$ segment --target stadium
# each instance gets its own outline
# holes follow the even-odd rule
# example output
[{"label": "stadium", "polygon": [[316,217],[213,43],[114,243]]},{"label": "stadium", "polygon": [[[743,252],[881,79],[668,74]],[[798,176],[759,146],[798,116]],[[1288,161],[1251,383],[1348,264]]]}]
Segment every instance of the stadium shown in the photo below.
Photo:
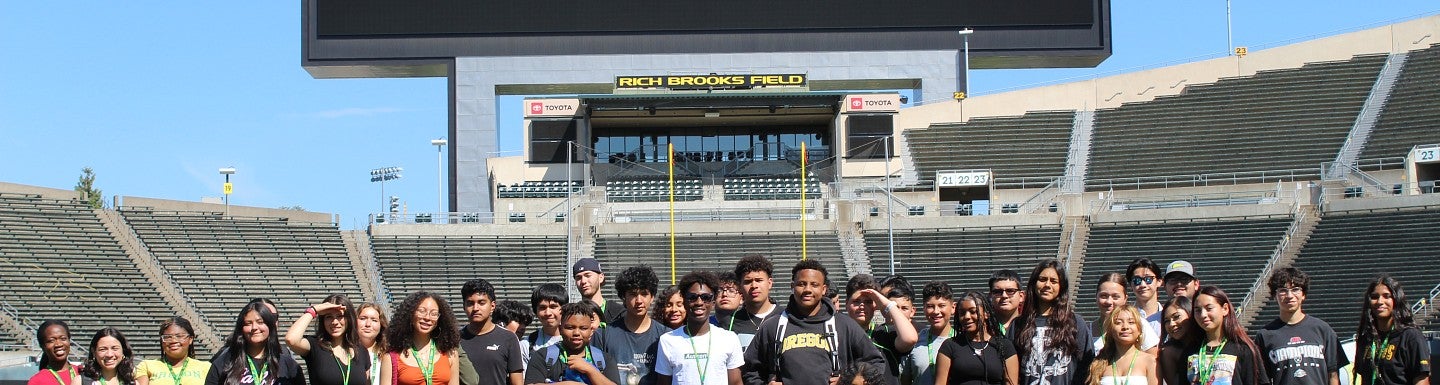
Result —
[{"label": "stadium", "polygon": [[[1053,12],[1027,14],[1003,7],[970,20],[925,20],[855,5],[855,12],[882,12],[883,29],[844,17],[780,20],[737,17],[755,24],[671,24],[681,9],[659,9],[605,27],[564,18],[533,25],[489,23],[484,28],[442,14],[469,14],[457,9],[422,10],[390,2],[305,1],[302,66],[314,78],[447,77],[450,83],[447,212],[375,212],[362,230],[342,230],[336,215],[130,196],[117,197],[112,208],[92,209],[76,191],[0,182],[0,284],[0,361],[0,379],[17,383],[35,372],[36,328],[44,319],[63,319],[82,332],[107,326],[147,333],[172,314],[196,320],[198,355],[207,356],[219,348],[236,306],[258,296],[272,299],[285,315],[333,292],[388,305],[419,289],[452,295],[471,277],[494,281],[500,298],[526,300],[536,284],[567,282],[571,262],[593,256],[610,268],[649,264],[667,281],[692,270],[728,270],[743,254],[764,254],[781,267],[816,258],[840,276],[902,274],[914,282],[942,280],[962,290],[981,289],[996,269],[1030,270],[1038,261],[1057,258],[1069,268],[1077,312],[1093,315],[1094,280],[1140,257],[1193,262],[1201,281],[1221,287],[1241,304],[1241,322],[1255,330],[1278,314],[1264,283],[1275,269],[1298,266],[1315,279],[1306,312],[1329,322],[1343,337],[1353,333],[1366,280],[1383,271],[1404,283],[1420,327],[1439,333],[1440,239],[1433,228],[1440,199],[1440,15],[1220,57],[1075,82],[977,96],[965,95],[967,71],[986,68],[1093,67],[1110,55],[1108,1],[1057,2]],[[497,157],[497,115],[523,116],[523,155]],[[496,111],[499,95],[523,95],[523,111]],[[140,355],[154,357],[158,340],[131,338]],[[95,311],[94,304],[112,298],[133,298],[105,311]],[[415,22],[366,23],[396,12]],[[788,294],[788,276],[778,275],[773,293]]]}]

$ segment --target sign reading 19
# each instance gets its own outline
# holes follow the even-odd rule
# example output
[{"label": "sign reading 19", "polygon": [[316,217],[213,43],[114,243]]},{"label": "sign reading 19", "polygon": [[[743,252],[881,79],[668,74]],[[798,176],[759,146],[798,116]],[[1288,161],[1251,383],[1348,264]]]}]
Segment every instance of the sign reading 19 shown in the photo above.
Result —
[{"label": "sign reading 19", "polygon": [[958,172],[950,171],[939,171],[936,176],[937,185],[941,187],[966,186],[982,186],[990,183],[990,173],[987,171],[962,171]]}]

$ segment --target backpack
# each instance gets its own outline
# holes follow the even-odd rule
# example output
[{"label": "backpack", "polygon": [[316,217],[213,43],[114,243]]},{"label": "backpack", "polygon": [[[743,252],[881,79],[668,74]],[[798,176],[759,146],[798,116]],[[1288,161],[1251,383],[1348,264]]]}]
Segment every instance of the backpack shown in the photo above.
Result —
[{"label": "backpack", "polygon": [[[838,375],[841,371],[839,353],[840,347],[835,318],[833,315],[823,323],[827,340],[830,346],[831,370],[831,375]],[[778,376],[783,363],[781,354],[785,331],[788,325],[788,312],[782,312],[779,316],[776,335],[777,335],[774,345],[774,366],[772,369],[772,373]]]},{"label": "backpack", "polygon": [[[555,344],[546,348],[545,355],[545,364],[551,371],[552,375],[556,373],[555,369],[559,368],[559,373],[563,374],[567,367],[563,364],[556,366],[559,359],[560,349],[560,344]],[[599,371],[604,372],[606,368],[606,364],[603,351],[599,351],[600,354],[591,355],[593,360],[592,364]],[[587,345],[585,349],[596,349],[590,351],[594,352],[599,350]]]}]

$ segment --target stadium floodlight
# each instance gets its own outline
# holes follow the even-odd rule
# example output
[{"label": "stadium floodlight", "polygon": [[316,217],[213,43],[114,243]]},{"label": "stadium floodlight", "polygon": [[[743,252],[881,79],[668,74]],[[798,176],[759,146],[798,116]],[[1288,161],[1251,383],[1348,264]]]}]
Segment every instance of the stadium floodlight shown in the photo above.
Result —
[{"label": "stadium floodlight", "polygon": [[404,168],[398,167],[384,167],[370,170],[371,182],[379,182],[381,187],[382,208],[381,215],[387,211],[386,200],[385,202],[384,182],[399,179],[403,177],[402,172]]},{"label": "stadium floodlight", "polygon": [[447,140],[443,138],[430,140],[430,144],[436,146],[437,150],[437,214],[447,212],[444,208],[443,177],[443,148],[448,144]]},{"label": "stadium floodlight", "polygon": [[234,167],[226,167],[218,169],[218,172],[224,176],[225,181],[223,187],[223,199],[225,207],[225,215],[229,216],[228,203],[228,198],[232,191],[232,185],[230,181],[230,175],[235,174],[236,170]]}]

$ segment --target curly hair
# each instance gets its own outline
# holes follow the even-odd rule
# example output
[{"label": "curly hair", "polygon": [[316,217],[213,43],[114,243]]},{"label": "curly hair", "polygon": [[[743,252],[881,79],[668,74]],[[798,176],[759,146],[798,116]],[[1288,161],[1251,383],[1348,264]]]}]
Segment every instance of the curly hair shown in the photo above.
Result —
[{"label": "curly hair", "polygon": [[713,273],[706,271],[693,271],[681,277],[677,286],[679,292],[683,293],[688,291],[693,285],[700,284],[704,285],[712,290],[717,297],[720,283],[717,276]]},{"label": "curly hair", "polygon": [[[1042,260],[1032,271],[1026,289],[1023,315],[1015,322],[1021,329],[1015,341],[1021,357],[1047,349],[1059,349],[1074,359],[1079,359],[1081,344],[1089,341],[1076,341],[1076,331],[1080,326],[1069,299],[1070,281],[1065,268],[1057,259]],[[1045,334],[1045,346],[1030,346],[1037,331],[1036,318],[1042,315],[1038,314],[1041,299],[1038,293],[1038,280],[1043,271],[1053,269],[1058,277],[1059,283],[1058,293],[1054,303],[1049,304],[1052,312],[1048,319],[1048,327]]]},{"label": "curly hair", "polygon": [[1280,289],[1287,285],[1291,285],[1300,289],[1302,293],[1308,293],[1310,281],[1309,275],[1298,269],[1293,267],[1286,267],[1275,271],[1267,281],[1267,286],[1271,292],[1272,297]]},{"label": "curly hair", "polygon": [[99,341],[105,337],[115,338],[120,344],[122,352],[122,357],[116,368],[116,374],[121,384],[134,384],[134,353],[128,341],[120,331],[112,327],[105,327],[95,333],[89,345],[89,350],[81,370],[82,375],[97,379],[101,378],[96,352]]},{"label": "curly hair", "polygon": [[766,258],[759,254],[750,254],[742,257],[737,262],[734,269],[734,273],[737,279],[743,279],[745,275],[751,272],[764,272],[767,277],[773,278],[773,272],[774,268],[772,263]]},{"label": "curly hair", "polygon": [[493,317],[495,323],[501,325],[507,324],[512,321],[517,322],[520,326],[520,330],[525,330],[535,319],[534,311],[518,301],[512,300],[503,300],[497,302]]},{"label": "curly hair", "polygon": [[[185,318],[177,316],[160,323],[159,334],[163,336],[166,330],[173,326],[179,327],[185,331],[187,335],[191,336],[192,338],[196,335],[192,323]],[[187,356],[191,358],[195,358],[195,351],[193,339],[189,344],[188,349]],[[163,354],[163,347],[162,349],[162,356]]]},{"label": "curly hair", "polygon": [[955,301],[954,296],[951,286],[946,282],[936,280],[927,283],[922,290],[922,296],[925,301],[927,301],[932,298],[939,298],[951,301]]},{"label": "curly hair", "polygon": [[882,366],[873,363],[865,362],[855,362],[844,369],[840,374],[838,383],[848,385],[856,383],[857,378],[865,385],[884,385],[890,383],[886,369]]},{"label": "curly hair", "polygon": [[386,334],[387,352],[402,352],[413,347],[414,337],[418,332],[415,328],[415,314],[420,304],[427,299],[435,301],[439,315],[431,334],[431,340],[440,352],[452,352],[459,348],[459,337],[456,317],[450,305],[437,294],[425,291],[417,291],[407,296],[397,308],[390,321]]},{"label": "curly hair", "polygon": [[659,295],[657,295],[652,307],[650,314],[652,320],[665,324],[663,312],[669,301],[673,297],[681,294],[679,289],[676,285],[671,285],[662,290]]},{"label": "curly hair", "polygon": [[616,294],[623,298],[629,293],[634,290],[643,290],[652,295],[658,292],[659,279],[651,267],[644,265],[628,267],[621,272],[615,283]]}]

